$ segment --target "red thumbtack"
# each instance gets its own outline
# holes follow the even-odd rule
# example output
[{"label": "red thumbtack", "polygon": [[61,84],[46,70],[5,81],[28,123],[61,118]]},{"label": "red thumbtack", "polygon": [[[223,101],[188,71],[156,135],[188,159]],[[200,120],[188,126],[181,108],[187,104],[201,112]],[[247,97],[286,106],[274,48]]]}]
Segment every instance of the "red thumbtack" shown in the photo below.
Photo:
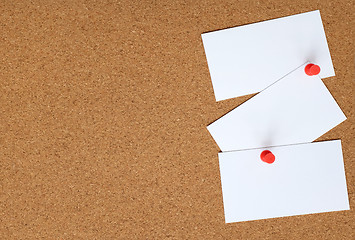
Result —
[{"label": "red thumbtack", "polygon": [[274,162],[275,161],[275,157],[272,152],[269,151],[269,150],[265,150],[261,153],[260,157],[262,161],[270,164]]},{"label": "red thumbtack", "polygon": [[317,75],[319,74],[321,69],[320,68],[318,65],[313,64],[309,64],[307,65],[306,65],[305,69],[305,73],[310,76]]}]

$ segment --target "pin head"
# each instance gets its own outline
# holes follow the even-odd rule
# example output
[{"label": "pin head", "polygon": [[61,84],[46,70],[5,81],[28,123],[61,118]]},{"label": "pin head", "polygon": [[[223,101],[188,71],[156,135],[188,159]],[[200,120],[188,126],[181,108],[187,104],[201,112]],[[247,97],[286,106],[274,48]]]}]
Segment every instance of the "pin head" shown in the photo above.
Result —
[{"label": "pin head", "polygon": [[319,74],[321,69],[320,68],[318,65],[312,64],[307,64],[305,68],[305,73],[310,76],[318,75]]},{"label": "pin head", "polygon": [[272,152],[268,150],[264,150],[261,154],[260,157],[262,161],[270,164],[274,162],[275,161],[275,157]]}]

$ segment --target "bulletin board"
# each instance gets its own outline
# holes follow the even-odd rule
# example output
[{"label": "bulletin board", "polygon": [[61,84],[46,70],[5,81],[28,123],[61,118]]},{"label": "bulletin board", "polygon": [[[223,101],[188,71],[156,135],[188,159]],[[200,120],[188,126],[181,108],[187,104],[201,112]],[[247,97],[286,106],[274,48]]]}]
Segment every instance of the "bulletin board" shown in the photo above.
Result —
[{"label": "bulletin board", "polygon": [[[354,49],[354,2],[343,0],[305,1],[223,1],[94,1],[90,0],[66,1],[13,1],[5,0],[0,3],[0,239],[354,239],[355,174]],[[218,158],[219,149],[207,130],[206,126],[253,96],[252,95],[216,102],[201,38],[201,33],[320,9],[336,76],[323,80],[348,119],[321,137],[317,141],[341,139],[351,210],[236,223],[225,224]]]}]

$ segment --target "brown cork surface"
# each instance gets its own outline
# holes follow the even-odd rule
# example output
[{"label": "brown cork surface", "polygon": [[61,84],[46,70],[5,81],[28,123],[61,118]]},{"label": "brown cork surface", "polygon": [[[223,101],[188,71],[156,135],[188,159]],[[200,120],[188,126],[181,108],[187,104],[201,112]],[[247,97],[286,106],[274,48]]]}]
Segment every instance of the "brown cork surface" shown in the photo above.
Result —
[{"label": "brown cork surface", "polygon": [[320,9],[337,77],[325,79],[325,83],[349,119],[324,135],[318,140],[341,139],[351,208],[355,206],[354,84],[354,2],[345,0],[211,1],[91,1],[53,1],[25,1],[1,0],[0,6],[0,239],[354,239],[354,210],[237,223],[225,224],[217,153],[219,149],[206,129],[207,125],[251,97],[247,96],[216,103],[201,39],[200,33]]}]

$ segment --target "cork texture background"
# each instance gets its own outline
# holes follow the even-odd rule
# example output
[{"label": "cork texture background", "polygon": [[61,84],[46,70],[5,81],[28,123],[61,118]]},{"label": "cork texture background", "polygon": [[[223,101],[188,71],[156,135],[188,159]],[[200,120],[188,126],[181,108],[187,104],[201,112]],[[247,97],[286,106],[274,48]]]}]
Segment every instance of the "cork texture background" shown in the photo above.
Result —
[{"label": "cork texture background", "polygon": [[[354,1],[339,0],[211,1],[125,1],[81,1],[23,1],[0,0],[0,239],[354,239],[355,173],[354,44]],[[206,129],[207,125],[250,98],[251,95],[219,102],[215,100],[200,33],[316,10],[320,10],[337,77],[323,79],[326,85],[348,118],[345,122],[330,131],[316,141],[342,139],[342,144],[351,210],[346,211],[298,216],[229,224],[225,224],[217,153],[219,149]]]}]

